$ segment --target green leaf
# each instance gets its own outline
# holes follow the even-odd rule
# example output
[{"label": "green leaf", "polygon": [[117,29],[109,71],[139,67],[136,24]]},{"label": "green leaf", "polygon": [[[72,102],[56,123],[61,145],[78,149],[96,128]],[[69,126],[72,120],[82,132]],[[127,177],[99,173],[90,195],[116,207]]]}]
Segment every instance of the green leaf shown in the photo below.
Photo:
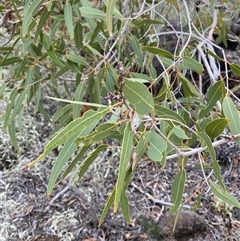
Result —
[{"label": "green leaf", "polygon": [[148,90],[146,86],[138,82],[133,82],[126,79],[125,82],[125,86],[124,84],[123,91],[124,95],[131,105],[133,105],[138,114],[142,115],[150,113],[154,110],[154,102],[153,98],[151,94]]},{"label": "green leaf", "polygon": [[112,130],[116,127],[116,124],[108,123],[104,123],[96,127],[96,128],[93,133],[90,134],[84,137],[75,138],[77,139],[74,141],[76,145],[89,145],[98,142],[102,140],[109,135]]},{"label": "green leaf", "polygon": [[184,56],[183,59],[184,66],[185,64],[187,68],[195,71],[196,73],[201,74],[202,74],[204,70],[203,65],[194,59],[190,57],[186,56]]},{"label": "green leaf", "polygon": [[66,163],[67,163],[69,159],[73,154],[76,150],[78,148],[74,145],[73,140],[79,135],[77,134],[75,135],[67,141],[61,150],[53,166],[49,180],[47,190],[47,195],[49,195],[51,194],[54,187],[57,179]]},{"label": "green leaf", "polygon": [[209,102],[206,108],[202,109],[200,113],[199,118],[202,118],[209,113],[216,104],[220,99],[220,98],[224,96],[225,92],[225,85],[223,81],[217,81],[209,90],[207,94],[207,99]]},{"label": "green leaf", "polygon": [[189,97],[193,96],[197,96],[202,99],[202,96],[196,88],[182,73],[178,73],[179,76],[183,86],[184,94],[185,96]]},{"label": "green leaf", "polygon": [[[74,99],[77,101],[82,101],[83,97],[85,93],[85,83],[82,81],[77,87],[74,95]],[[73,119],[74,119],[78,118],[81,110],[82,105],[77,104],[73,104]]]},{"label": "green leaf", "polygon": [[229,122],[229,120],[224,118],[220,118],[215,120],[214,120],[210,122],[206,125],[205,130],[208,135],[211,139],[219,136],[224,130],[228,124]]},{"label": "green leaf", "polygon": [[147,146],[148,145],[151,132],[149,131],[145,131],[140,138],[140,139],[135,149],[136,155],[137,153],[137,158],[136,163],[137,161],[136,165],[139,162],[146,150]]},{"label": "green leaf", "polygon": [[240,66],[236,64],[230,64],[230,67],[233,72],[236,76],[240,77]]},{"label": "green leaf", "polygon": [[64,143],[73,136],[77,133],[79,133],[79,136],[84,136],[88,134],[97,124],[97,122],[105,116],[109,109],[109,108],[104,107],[106,108],[101,108],[97,111],[90,110],[86,112],[85,112],[83,116],[79,118],[74,120],[70,123],[59,133],[47,144],[45,148],[43,153],[35,160],[27,166],[31,166],[35,164],[40,160],[50,153],[53,149],[59,146]]},{"label": "green leaf", "polygon": [[125,221],[129,224],[131,224],[130,214],[129,207],[129,203],[128,198],[125,192],[123,192],[121,196],[120,202],[121,208]]},{"label": "green leaf", "polygon": [[85,59],[77,55],[72,52],[71,51],[67,57],[67,59],[75,63],[85,66],[89,65],[88,64]]},{"label": "green leaf", "polygon": [[64,17],[67,29],[71,40],[75,39],[74,38],[74,29],[73,25],[72,12],[72,7],[70,3],[68,2],[70,1],[66,1],[66,3],[64,5]]},{"label": "green leaf", "polygon": [[73,62],[69,60],[67,60],[67,64],[71,71],[78,74],[82,74],[80,67],[78,64]]},{"label": "green leaf", "polygon": [[202,132],[198,132],[197,135],[202,143],[204,143],[207,148],[208,152],[209,152],[212,164],[212,167],[217,179],[219,182],[222,188],[225,190],[225,186],[223,182],[221,174],[220,167],[216,159],[216,154],[212,145],[212,143],[209,137],[206,133]]},{"label": "green leaf", "polygon": [[43,2],[43,0],[34,0],[30,3],[27,3],[25,7],[24,8],[23,16],[22,31],[22,35],[25,36],[29,33],[29,26],[32,24],[33,20],[33,16],[38,12],[40,7]]},{"label": "green leaf", "polygon": [[111,37],[112,33],[112,21],[114,20],[112,20],[114,8],[116,3],[116,0],[109,0],[106,6],[107,7],[106,14],[107,29]]},{"label": "green leaf", "polygon": [[148,157],[155,162],[160,163],[161,163],[163,158],[163,154],[162,154],[167,147],[167,145],[163,138],[158,134],[154,131],[151,131],[150,137],[149,140],[150,146],[148,152]]},{"label": "green leaf", "polygon": [[0,65],[1,67],[11,65],[21,61],[23,60],[19,57],[15,56],[14,57],[6,58],[2,59],[1,57],[0,61]]},{"label": "green leaf", "polygon": [[90,7],[80,7],[79,9],[81,13],[82,17],[90,18],[100,20],[106,20],[106,13],[98,9]]},{"label": "green leaf", "polygon": [[[174,56],[171,52],[166,51],[166,50],[154,47],[148,46],[142,46],[141,48],[144,50],[154,54],[156,54],[162,57],[171,58],[175,57]],[[172,61],[171,62],[172,64]]]},{"label": "green leaf", "polygon": [[221,189],[218,185],[211,181],[210,180],[210,184],[212,192],[217,196],[215,197],[217,197],[224,202],[235,207],[240,208],[240,202],[232,195],[226,191]]},{"label": "green leaf", "polygon": [[[240,134],[240,114],[237,109],[230,97],[225,97],[222,104],[224,116],[230,120],[229,125],[230,130],[233,135],[235,135]],[[240,148],[240,137],[237,137],[236,140]]]},{"label": "green leaf", "polygon": [[16,138],[16,132],[14,122],[13,120],[8,126],[8,132],[12,143],[14,147],[17,151],[19,154],[21,151],[21,149],[19,147],[18,142]]},{"label": "green leaf", "polygon": [[75,25],[74,30],[74,38],[76,47],[79,51],[82,47],[83,49],[83,31],[82,24],[79,22],[78,21]]},{"label": "green leaf", "polygon": [[185,125],[186,125],[186,123],[184,119],[177,113],[174,111],[172,111],[172,110],[165,107],[159,105],[155,105],[155,110],[158,117],[161,118],[166,119],[164,118],[169,119],[173,121],[175,120],[179,122],[177,123],[181,123]]},{"label": "green leaf", "polygon": [[90,147],[91,146],[86,146],[82,147],[80,151],[77,155],[70,163],[64,172],[61,176],[60,180],[57,182],[61,182],[64,178],[68,177],[67,176],[70,172],[81,159],[86,152]]},{"label": "green leaf", "polygon": [[47,50],[46,50],[49,56],[53,61],[55,63],[59,66],[62,67],[64,67],[64,63],[61,61],[60,60],[57,55],[54,49],[52,48],[54,47],[51,47]]},{"label": "green leaf", "polygon": [[137,60],[141,69],[143,68],[143,54],[139,44],[139,41],[135,35],[133,35],[129,37],[129,41],[132,48],[133,48],[134,52],[136,55],[138,60]]},{"label": "green leaf", "polygon": [[172,213],[176,212],[179,208],[181,203],[184,190],[186,179],[186,172],[183,168],[175,177],[172,185],[171,192],[171,198],[173,203],[173,207],[170,208],[170,213]]},{"label": "green leaf", "polygon": [[[35,34],[34,41],[36,41],[38,37],[42,30],[42,29],[46,22],[49,18],[54,8],[51,7],[50,9],[46,8],[44,10],[42,14],[38,24],[37,23],[37,28]],[[55,4],[54,2],[53,7]]]},{"label": "green leaf", "polygon": [[125,128],[123,136],[122,145],[120,155],[120,160],[118,176],[116,186],[116,193],[114,203],[114,212],[116,212],[117,211],[120,200],[122,193],[124,182],[125,174],[126,176],[127,167],[129,163],[131,157],[133,140],[133,134],[131,130],[130,123],[128,123]]},{"label": "green leaf", "polygon": [[181,139],[189,139],[189,138],[185,133],[183,129],[180,128],[182,127],[174,125],[173,130],[174,134]]},{"label": "green leaf", "polygon": [[101,151],[105,150],[108,146],[109,145],[104,144],[99,146],[87,156],[87,157],[81,164],[79,168],[78,176],[78,180],[80,180],[85,173],[89,167],[93,162]]},{"label": "green leaf", "polygon": [[107,214],[110,208],[113,204],[115,199],[116,193],[116,187],[115,187],[108,199],[107,202],[104,207],[103,211],[99,220],[99,226],[101,225]]}]

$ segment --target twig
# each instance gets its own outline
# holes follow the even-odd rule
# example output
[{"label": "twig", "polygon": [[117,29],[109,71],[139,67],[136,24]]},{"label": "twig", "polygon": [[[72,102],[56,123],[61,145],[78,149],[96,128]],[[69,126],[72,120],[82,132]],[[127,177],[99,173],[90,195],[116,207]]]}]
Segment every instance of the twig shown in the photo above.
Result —
[{"label": "twig", "polygon": [[[163,200],[155,199],[153,196],[146,192],[142,190],[142,189],[132,182],[131,183],[130,185],[134,188],[136,189],[143,194],[149,198],[147,199],[149,199],[155,203],[160,204],[166,206],[173,206],[173,203],[164,201]],[[185,209],[190,210],[191,207],[188,205],[183,205],[182,207]]]},{"label": "twig", "polygon": [[67,186],[61,191],[53,197],[49,204],[51,205],[55,205],[53,203],[63,194],[69,190],[70,188],[69,184],[68,186]]}]

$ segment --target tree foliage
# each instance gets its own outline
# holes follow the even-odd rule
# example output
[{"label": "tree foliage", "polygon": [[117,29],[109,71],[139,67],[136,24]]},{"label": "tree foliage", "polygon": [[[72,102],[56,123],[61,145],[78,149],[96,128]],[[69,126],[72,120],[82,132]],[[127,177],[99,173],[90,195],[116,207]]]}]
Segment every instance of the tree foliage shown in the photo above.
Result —
[{"label": "tree foliage", "polygon": [[[79,180],[101,152],[110,147],[107,143],[109,139],[115,139],[121,147],[117,182],[105,206],[100,219],[101,223],[112,205],[116,213],[120,205],[126,221],[131,223],[126,190],[141,158],[145,155],[154,162],[164,167],[167,161],[174,161],[178,159],[181,164],[172,186],[172,213],[181,208],[186,176],[185,166],[189,157],[197,153],[207,153],[201,157],[210,157],[210,164],[218,184],[210,180],[211,190],[218,198],[236,207],[240,207],[240,203],[227,191],[223,182],[214,147],[226,143],[227,139],[217,139],[227,127],[240,147],[240,114],[234,103],[231,90],[228,86],[228,74],[216,77],[205,58],[207,50],[209,56],[225,64],[225,73],[227,68],[231,69],[236,75],[240,76],[240,65],[227,62],[225,55],[218,55],[209,47],[213,31],[219,35],[217,39],[226,45],[232,19],[237,16],[239,9],[236,1],[208,1],[201,1],[196,10],[195,1],[111,1],[107,0],[91,1],[83,0],[57,1],[30,0],[26,1],[5,1],[5,5],[1,5],[2,17],[0,25],[9,28],[12,37],[1,47],[0,67],[8,69],[12,76],[11,83],[6,83],[0,87],[1,98],[7,91],[11,91],[10,99],[3,117],[4,128],[8,130],[14,147],[20,151],[15,135],[14,122],[22,123],[22,111],[30,102],[34,102],[36,111],[41,113],[48,122],[59,122],[52,132],[52,137],[42,153],[29,167],[46,157],[54,148],[64,145],[55,161],[49,181],[47,193],[51,193],[57,181],[64,179],[77,165]],[[47,98],[64,103],[57,110],[53,117],[44,109],[43,98]],[[75,91],[70,90],[69,80],[65,77],[69,72],[74,73],[73,83]],[[208,77],[209,86],[205,91],[202,87],[205,80],[202,76]],[[164,37],[174,31],[175,42]],[[51,90],[52,96],[43,96],[42,92],[46,89]],[[176,29],[171,19],[179,21]],[[169,23],[172,29],[166,29]]]}]

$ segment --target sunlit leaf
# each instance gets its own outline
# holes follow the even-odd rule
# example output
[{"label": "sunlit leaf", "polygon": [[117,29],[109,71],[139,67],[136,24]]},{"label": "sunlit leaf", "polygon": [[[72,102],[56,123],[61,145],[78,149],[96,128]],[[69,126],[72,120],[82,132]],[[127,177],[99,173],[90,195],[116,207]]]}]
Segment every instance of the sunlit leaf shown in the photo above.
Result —
[{"label": "sunlit leaf", "polygon": [[43,153],[35,160],[27,166],[31,166],[35,164],[47,155],[55,148],[66,142],[69,139],[77,133],[79,133],[79,136],[83,136],[88,134],[97,124],[99,120],[103,118],[108,111],[108,108],[101,108],[101,109],[97,111],[90,110],[86,112],[85,112],[83,116],[74,120],[70,123],[59,133],[47,144],[45,148]]},{"label": "sunlit leaf", "polygon": [[111,123],[104,123],[100,125],[99,125],[92,133],[84,137],[82,137],[76,138],[75,143],[77,145],[89,145],[102,140],[109,135],[109,134],[116,126],[115,124]]}]

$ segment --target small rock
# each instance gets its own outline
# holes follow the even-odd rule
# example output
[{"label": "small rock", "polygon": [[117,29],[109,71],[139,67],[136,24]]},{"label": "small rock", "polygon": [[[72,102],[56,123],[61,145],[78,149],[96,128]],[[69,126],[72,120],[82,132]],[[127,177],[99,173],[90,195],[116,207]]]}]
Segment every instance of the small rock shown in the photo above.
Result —
[{"label": "small rock", "polygon": [[181,211],[178,217],[177,225],[176,225],[174,233],[173,232],[174,223],[177,216],[177,214],[167,214],[160,219],[158,223],[154,222],[152,218],[141,216],[138,218],[137,223],[140,224],[144,232],[148,234],[152,239],[159,240],[169,240],[186,241],[190,239],[196,240],[199,238],[204,238],[207,234],[208,230],[208,226],[204,218],[203,218],[194,212],[188,211]]}]

